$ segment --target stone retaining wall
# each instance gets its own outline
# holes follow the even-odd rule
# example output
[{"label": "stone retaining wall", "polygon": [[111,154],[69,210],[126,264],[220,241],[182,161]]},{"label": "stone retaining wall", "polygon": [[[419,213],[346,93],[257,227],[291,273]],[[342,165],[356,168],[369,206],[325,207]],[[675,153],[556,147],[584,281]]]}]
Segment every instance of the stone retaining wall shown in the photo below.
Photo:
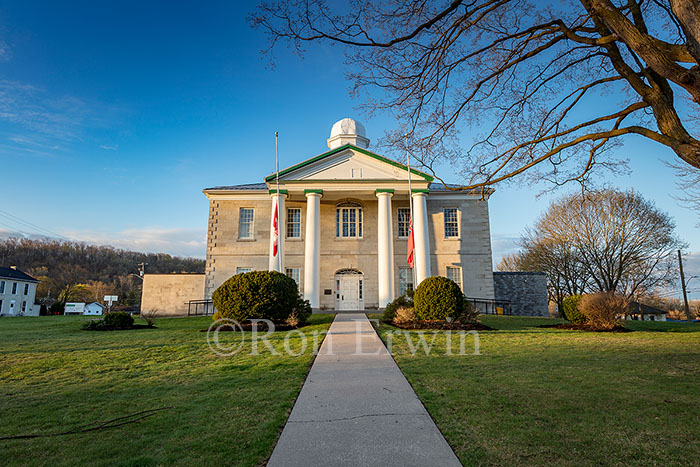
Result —
[{"label": "stone retaining wall", "polygon": [[511,314],[521,316],[549,316],[548,308],[547,285],[547,277],[545,273],[533,272],[493,272],[495,300],[507,300],[511,302]]}]

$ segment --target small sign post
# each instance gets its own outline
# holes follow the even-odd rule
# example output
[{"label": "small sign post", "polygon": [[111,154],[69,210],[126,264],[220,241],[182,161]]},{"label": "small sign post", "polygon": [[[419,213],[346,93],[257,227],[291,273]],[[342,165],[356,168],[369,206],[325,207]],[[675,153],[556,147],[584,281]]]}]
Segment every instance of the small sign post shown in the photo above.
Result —
[{"label": "small sign post", "polygon": [[104,297],[104,301],[107,303],[108,307],[108,313],[111,312],[111,306],[114,302],[118,301],[118,296],[112,295],[105,295]]}]

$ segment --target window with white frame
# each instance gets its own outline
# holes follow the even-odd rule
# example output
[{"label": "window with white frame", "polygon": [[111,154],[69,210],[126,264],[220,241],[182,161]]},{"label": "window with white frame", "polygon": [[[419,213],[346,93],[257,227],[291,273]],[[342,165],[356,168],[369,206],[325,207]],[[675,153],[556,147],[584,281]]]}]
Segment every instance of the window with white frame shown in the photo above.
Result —
[{"label": "window with white frame", "polygon": [[454,238],[459,237],[459,233],[458,212],[457,208],[444,208],[443,212],[444,216],[444,232],[445,238]]},{"label": "window with white frame", "polygon": [[237,274],[247,273],[252,271],[252,268],[241,267],[237,267]]},{"label": "window with white frame", "polygon": [[286,268],[285,271],[286,275],[292,278],[296,283],[298,288],[299,285],[300,277],[300,269],[298,268]]},{"label": "window with white frame", "polygon": [[17,284],[18,286],[17,282],[13,282],[12,289],[12,293],[13,295],[17,293]]},{"label": "window with white frame", "polygon": [[287,208],[287,238],[301,238],[301,208]]},{"label": "window with white frame", "polygon": [[359,203],[345,202],[337,205],[336,214],[336,238],[361,238],[363,234],[362,231],[362,207]]},{"label": "window with white frame", "polygon": [[25,284],[24,287],[24,295],[28,295],[29,288],[29,284]]},{"label": "window with white frame", "polygon": [[462,289],[462,280],[461,267],[455,266],[447,266],[446,271],[446,277],[456,283]]},{"label": "window with white frame", "polygon": [[5,281],[0,281],[0,293],[5,293]]},{"label": "window with white frame", "polygon": [[410,210],[411,208],[398,208],[398,238],[407,238],[409,235]]},{"label": "window with white frame", "polygon": [[26,311],[26,307],[27,303],[26,301],[22,301],[21,309],[21,313],[24,314]]},{"label": "window with white frame", "polygon": [[412,291],[414,287],[413,278],[413,272],[411,268],[405,267],[399,267],[399,295],[404,295],[410,291]]},{"label": "window with white frame", "polygon": [[240,208],[239,215],[239,239],[250,239],[254,238],[254,233],[253,229],[254,225],[254,208]]}]

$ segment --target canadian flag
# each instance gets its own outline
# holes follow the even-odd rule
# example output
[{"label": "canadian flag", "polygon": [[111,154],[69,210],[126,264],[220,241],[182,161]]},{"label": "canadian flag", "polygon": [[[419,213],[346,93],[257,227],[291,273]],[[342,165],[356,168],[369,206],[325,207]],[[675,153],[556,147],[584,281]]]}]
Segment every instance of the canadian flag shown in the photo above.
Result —
[{"label": "canadian flag", "polygon": [[274,214],[273,221],[273,256],[277,257],[278,249],[279,236],[278,217],[278,210],[276,202],[275,204]]},{"label": "canadian flag", "polygon": [[414,266],[414,237],[413,232],[412,217],[409,221],[409,225],[408,248],[408,253],[407,258],[408,264],[412,269]]}]

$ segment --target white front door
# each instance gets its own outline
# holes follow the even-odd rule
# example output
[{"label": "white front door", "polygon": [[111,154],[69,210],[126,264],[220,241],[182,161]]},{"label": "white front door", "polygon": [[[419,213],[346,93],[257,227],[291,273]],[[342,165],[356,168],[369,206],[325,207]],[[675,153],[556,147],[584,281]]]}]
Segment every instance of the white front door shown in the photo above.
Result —
[{"label": "white front door", "polygon": [[362,297],[362,275],[358,274],[342,274],[336,276],[337,310],[360,310],[364,309]]},{"label": "white front door", "polygon": [[15,300],[11,300],[10,303],[9,314],[14,314],[14,310],[16,301]]}]

